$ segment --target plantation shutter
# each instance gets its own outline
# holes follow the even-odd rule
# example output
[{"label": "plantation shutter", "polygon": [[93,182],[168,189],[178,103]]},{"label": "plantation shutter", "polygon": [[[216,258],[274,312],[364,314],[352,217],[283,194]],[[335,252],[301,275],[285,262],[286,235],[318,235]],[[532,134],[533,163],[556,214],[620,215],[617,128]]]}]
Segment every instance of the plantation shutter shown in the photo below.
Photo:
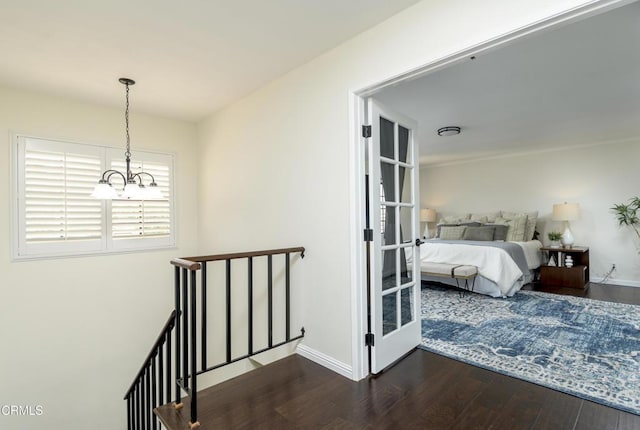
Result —
[{"label": "plantation shutter", "polygon": [[[145,171],[152,175],[163,195],[163,199],[142,201],[126,200],[103,201],[90,196],[106,168],[125,172],[126,168],[121,149],[36,138],[19,135],[16,138],[14,220],[12,247],[14,258],[21,259],[79,255],[166,248],[175,246],[175,236],[173,214],[173,155],[148,152],[136,152],[131,168],[134,173]],[[123,189],[122,177],[116,174],[111,177],[112,186],[119,192]],[[146,187],[152,182],[149,175],[142,175],[142,182]]]},{"label": "plantation shutter", "polygon": [[[144,171],[153,175],[164,197],[162,200],[147,200],[143,201],[127,200],[113,200],[112,205],[112,236],[114,240],[123,239],[146,238],[166,238],[171,236],[171,209],[170,205],[171,193],[170,181],[171,175],[171,164],[169,159],[163,162],[162,160],[144,161],[145,154],[137,153],[137,157],[142,157],[142,161],[136,160],[130,165],[133,173]],[[113,160],[110,168],[125,172],[126,168],[124,160]],[[142,175],[142,183],[147,186],[151,181],[150,177]]]},{"label": "plantation shutter", "polygon": [[[100,155],[83,154],[59,142],[41,141],[34,139],[26,139],[24,150],[24,191],[23,202],[24,242],[27,246],[47,243],[98,240],[102,238],[102,203],[89,196],[102,172]],[[43,143],[51,149],[41,149]]]}]

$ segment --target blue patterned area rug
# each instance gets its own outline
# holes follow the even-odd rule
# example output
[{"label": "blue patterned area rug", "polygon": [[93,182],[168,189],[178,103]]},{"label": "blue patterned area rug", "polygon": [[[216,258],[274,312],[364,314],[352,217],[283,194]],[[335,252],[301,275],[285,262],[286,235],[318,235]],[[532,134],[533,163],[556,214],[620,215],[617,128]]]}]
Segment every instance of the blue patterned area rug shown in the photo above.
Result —
[{"label": "blue patterned area rug", "polygon": [[477,294],[468,294],[461,298],[457,291],[429,285],[422,288],[422,348],[458,360],[609,406],[640,415],[640,306],[622,304],[530,291],[520,291],[511,298],[493,298]]}]

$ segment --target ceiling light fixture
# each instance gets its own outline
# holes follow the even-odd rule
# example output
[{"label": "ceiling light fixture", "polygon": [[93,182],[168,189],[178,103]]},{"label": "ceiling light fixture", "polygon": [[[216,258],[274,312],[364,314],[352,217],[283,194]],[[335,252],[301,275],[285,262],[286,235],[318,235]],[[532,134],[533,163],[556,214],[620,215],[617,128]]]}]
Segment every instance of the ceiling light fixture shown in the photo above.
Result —
[{"label": "ceiling light fixture", "polygon": [[[125,85],[126,89],[126,108],[125,112],[126,132],[126,172],[123,173],[117,170],[109,169],[102,173],[102,177],[98,182],[91,196],[98,199],[110,200],[115,199],[148,200],[151,199],[162,199],[163,195],[156,182],[152,174],[142,171],[134,174],[130,168],[131,157],[130,146],[129,123],[129,86],[134,85],[136,82],[128,78],[120,78],[119,82]],[[120,176],[123,180],[123,189],[120,195],[111,184],[111,177],[115,175]],[[147,188],[143,183],[142,176],[148,176],[152,179]]]},{"label": "ceiling light fixture", "polygon": [[440,136],[450,136],[457,135],[461,133],[461,128],[457,126],[448,126],[440,128],[439,128],[436,133]]}]

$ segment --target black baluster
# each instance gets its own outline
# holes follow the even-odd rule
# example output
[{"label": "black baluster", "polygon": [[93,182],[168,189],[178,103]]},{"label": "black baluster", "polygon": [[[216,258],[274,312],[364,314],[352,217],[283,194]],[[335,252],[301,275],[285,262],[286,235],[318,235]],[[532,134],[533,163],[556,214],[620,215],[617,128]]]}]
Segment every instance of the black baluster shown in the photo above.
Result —
[{"label": "black baluster", "polygon": [[253,258],[248,256],[248,353],[250,356],[253,352]]},{"label": "black baluster", "polygon": [[268,345],[270,349],[273,345],[273,280],[272,271],[273,273],[272,262],[272,255],[268,255]]},{"label": "black baluster", "polygon": [[183,387],[187,390],[188,384],[188,350],[189,332],[188,321],[189,323],[188,315],[189,311],[188,304],[188,269],[183,269],[182,289],[183,309],[183,330],[182,341],[183,359],[182,366],[183,366],[181,379]]},{"label": "black baluster", "polygon": [[127,396],[127,428],[128,430],[132,430],[132,414],[131,401],[131,397],[130,399],[131,394],[129,393]]},{"label": "black baluster", "polygon": [[166,397],[167,403],[171,402],[171,391],[172,385],[172,369],[171,365],[172,349],[172,339],[171,330],[167,334],[167,341],[165,346],[166,368],[167,369],[166,374]]},{"label": "black baluster", "polygon": [[197,420],[197,371],[196,367],[197,347],[196,341],[197,337],[196,328],[196,273],[193,269],[191,272],[190,289],[191,311],[191,349],[190,353],[191,363],[191,380],[190,384],[191,394],[191,403],[190,407],[191,411],[191,422],[195,423]]},{"label": "black baluster", "polygon": [[146,421],[145,429],[150,429],[151,400],[150,393],[150,379],[149,366],[145,370],[145,423]]},{"label": "black baluster", "polygon": [[153,411],[157,406],[157,402],[156,379],[157,378],[156,371],[156,358],[155,356],[151,358],[151,373],[150,377],[151,399],[151,404],[149,409],[149,413],[151,417],[152,430],[157,430],[156,420]]},{"label": "black baluster", "polygon": [[140,395],[141,385],[140,380],[138,380],[135,390],[136,413],[136,429],[139,429],[138,430],[142,428],[141,422],[142,418],[141,405],[141,393]]},{"label": "black baluster", "polygon": [[181,320],[180,320],[182,313],[181,309],[180,290],[180,268],[176,266],[175,271],[175,312],[176,310],[175,319],[176,338],[175,349],[175,383],[171,385],[175,385],[175,401],[176,405],[181,404],[181,395],[180,388],[178,384],[178,380],[180,376],[181,362],[180,363],[181,327]]},{"label": "black baluster", "polygon": [[231,361],[231,320],[232,322],[231,315],[231,260],[227,258],[226,263],[226,361],[227,363]]},{"label": "black baluster", "polygon": [[163,348],[166,343],[167,339],[167,332],[162,336],[162,340],[157,350],[158,364],[158,405],[160,406],[164,405],[164,376],[165,374]]},{"label": "black baluster", "polygon": [[146,393],[145,380],[144,375],[145,375],[144,371],[141,377],[141,418],[142,424],[141,428],[144,429],[148,429],[147,423],[146,420],[147,414]]},{"label": "black baluster", "polygon": [[286,327],[285,325],[286,333],[286,341],[288,342],[290,339],[290,254],[286,253],[285,261],[286,265],[285,272],[285,284],[286,306]]},{"label": "black baluster", "polygon": [[201,341],[201,369],[204,371],[207,367],[207,273],[207,263],[203,261],[201,269]]}]

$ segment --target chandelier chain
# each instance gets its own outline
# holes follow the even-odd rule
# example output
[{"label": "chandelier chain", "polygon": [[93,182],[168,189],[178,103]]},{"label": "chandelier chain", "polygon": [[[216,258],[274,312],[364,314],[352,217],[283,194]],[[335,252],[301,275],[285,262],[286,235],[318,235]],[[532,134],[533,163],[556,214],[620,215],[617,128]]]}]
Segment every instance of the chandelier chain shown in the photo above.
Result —
[{"label": "chandelier chain", "polygon": [[126,149],[125,156],[129,159],[131,155],[130,148],[130,144],[129,121],[129,85],[128,83],[124,86],[126,86],[126,107],[125,112],[126,134]]}]

